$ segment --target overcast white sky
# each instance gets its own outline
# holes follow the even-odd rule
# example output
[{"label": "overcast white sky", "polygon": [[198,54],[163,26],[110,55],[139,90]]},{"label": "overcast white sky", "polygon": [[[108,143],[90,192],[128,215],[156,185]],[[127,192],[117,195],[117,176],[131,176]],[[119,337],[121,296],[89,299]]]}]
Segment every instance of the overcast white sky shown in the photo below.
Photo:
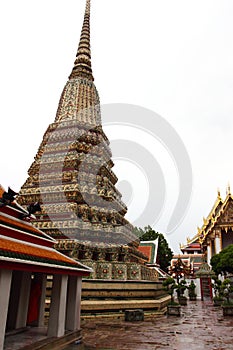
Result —
[{"label": "overcast white sky", "polygon": [[[179,242],[185,243],[187,235],[191,237],[196,233],[196,227],[202,225],[202,217],[208,214],[216,197],[218,186],[224,197],[228,182],[233,183],[233,159],[232,155],[233,137],[233,98],[233,2],[229,0],[176,0],[92,0],[91,28],[92,32],[92,62],[96,85],[99,92],[102,104],[111,103],[131,103],[153,110],[167,120],[177,131],[185,144],[192,163],[194,180],[193,193],[191,204],[184,220],[177,230],[167,237],[173,248],[177,252]],[[26,179],[28,169],[33,160],[47,126],[54,120],[60,95],[72,68],[78,45],[85,4],[85,0],[20,0],[1,0],[1,37],[0,93],[1,99],[1,172],[0,183],[5,187],[9,186],[18,191]],[[170,208],[175,203],[178,190],[174,176],[174,171],[164,168],[167,194],[164,213],[154,227],[165,234]],[[134,195],[128,217],[132,222],[136,211],[142,210],[140,197]],[[122,179],[122,169],[119,163],[119,168],[118,177]],[[157,161],[162,161],[161,153]]]}]

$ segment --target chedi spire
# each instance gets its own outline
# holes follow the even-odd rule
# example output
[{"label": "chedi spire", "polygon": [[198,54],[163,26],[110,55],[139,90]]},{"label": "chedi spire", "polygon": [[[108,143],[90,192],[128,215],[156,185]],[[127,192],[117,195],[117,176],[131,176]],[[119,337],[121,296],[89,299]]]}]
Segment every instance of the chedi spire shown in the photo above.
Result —
[{"label": "chedi spire", "polygon": [[[35,215],[34,225],[48,235],[57,240],[57,249],[70,255],[74,258],[85,262],[89,261],[89,266],[93,266],[93,278],[136,279],[156,278],[155,272],[144,266],[144,262],[148,260],[138,249],[139,241],[134,233],[134,227],[126,220],[127,206],[123,203],[121,193],[116,189],[117,178],[112,170],[113,164],[109,141],[102,128],[99,96],[93,80],[91,65],[90,36],[90,0],[87,0],[81,36],[75,63],[71,75],[64,88],[61,96],[55,120],[46,130],[36,156],[28,171],[28,178],[21,188],[18,200],[19,204],[26,206],[36,202],[40,204],[42,211]],[[101,265],[103,262],[108,264],[106,269]]]},{"label": "chedi spire", "polygon": [[125,218],[127,208],[122,201],[121,195],[115,186],[118,179],[112,170],[113,164],[108,140],[102,129],[99,95],[93,81],[91,65],[90,42],[90,0],[87,0],[81,36],[75,64],[70,77],[64,88],[60,99],[56,117],[54,123],[50,124],[44,135],[43,139],[36,156],[28,172],[29,176],[20,191],[19,203],[26,206],[32,203],[37,202],[41,204],[42,212],[34,221],[34,225],[58,240],[61,247],[63,240],[71,240],[82,244],[99,245],[103,244],[120,246],[127,244],[133,245],[137,238],[134,234],[132,225]]},{"label": "chedi spire", "polygon": [[90,37],[90,6],[91,0],[87,0],[86,2],[86,6],[83,24],[81,34],[79,45],[77,53],[76,58],[72,72],[70,76],[70,79],[78,77],[81,77],[86,78],[92,81],[94,81],[93,74],[92,76],[91,58]]}]

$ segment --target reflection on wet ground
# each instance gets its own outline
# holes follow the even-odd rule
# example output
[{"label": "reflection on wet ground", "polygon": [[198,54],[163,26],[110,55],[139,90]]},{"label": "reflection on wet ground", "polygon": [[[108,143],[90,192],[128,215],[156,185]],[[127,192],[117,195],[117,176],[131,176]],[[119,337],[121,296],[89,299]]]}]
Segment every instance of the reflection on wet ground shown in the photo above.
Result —
[{"label": "reflection on wet ground", "polygon": [[104,350],[153,350],[157,349],[162,350],[196,350],[200,349],[211,350],[226,350],[233,349],[233,335],[232,331],[233,321],[233,317],[223,317],[222,311],[221,307],[214,307],[211,301],[207,302],[196,301],[192,302],[189,301],[187,306],[182,307],[182,317],[166,316],[162,316],[142,322],[126,322],[122,320],[100,320],[86,321],[82,326],[83,343],[79,345],[72,345],[66,348],[66,350],[91,350],[95,349]]},{"label": "reflection on wet ground", "polygon": [[[214,307],[211,302],[189,301],[187,306],[182,306],[182,316],[178,317],[162,315],[155,318],[147,319],[143,322],[127,322],[117,319],[97,319],[87,320],[82,323],[82,343],[69,345],[63,350],[91,350],[95,349],[102,350],[183,350],[196,350],[200,349],[209,350],[226,350],[233,349],[233,335],[232,331],[233,323],[233,317],[223,317],[222,311],[221,307]],[[18,350],[24,346],[39,341],[41,336],[46,337],[46,329],[37,330],[32,329],[24,334],[6,338],[5,350]],[[50,345],[49,350],[59,350],[61,349]]]}]

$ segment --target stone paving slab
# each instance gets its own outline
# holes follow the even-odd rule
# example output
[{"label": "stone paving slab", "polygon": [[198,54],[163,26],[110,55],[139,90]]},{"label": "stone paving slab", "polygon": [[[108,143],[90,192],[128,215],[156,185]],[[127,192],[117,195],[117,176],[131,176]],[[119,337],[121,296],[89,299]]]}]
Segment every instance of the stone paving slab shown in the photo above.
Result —
[{"label": "stone paving slab", "polygon": [[10,336],[6,337],[4,345],[4,350],[17,350],[21,348],[32,344],[32,340],[33,338],[34,342],[40,341],[46,338],[47,330],[47,328],[41,327],[42,328],[37,328],[33,329],[29,332],[25,332],[14,335],[15,336]]},{"label": "stone paving slab", "polygon": [[[181,317],[167,316],[165,315],[150,319],[147,319],[143,322],[126,322],[122,320],[93,320],[85,321],[82,326],[83,343],[79,346],[75,345],[77,350],[90,350],[94,349],[105,350],[164,350],[197,350],[201,349],[208,350],[233,350],[233,317],[223,317],[221,307],[217,307],[213,306],[211,301],[207,302],[196,301],[192,302],[189,301],[187,306],[182,306],[182,313]],[[67,350],[76,349],[73,347],[68,347]]]},{"label": "stone paving slab", "polygon": [[[81,344],[73,344],[66,347],[65,350],[92,350],[96,349],[103,350],[168,350],[233,350],[233,317],[223,317],[222,311],[221,307],[214,307],[211,302],[188,302],[188,305],[182,307],[182,316],[180,317],[162,315],[145,319],[145,321],[139,322],[126,322],[121,319],[99,319],[99,318],[83,321],[82,326],[82,330],[83,340]],[[4,350],[18,350],[24,346],[39,340],[46,335],[46,329],[36,330],[32,329],[30,332],[17,335],[14,339],[10,337],[6,339]],[[57,350],[62,348],[55,345],[51,349]]]}]

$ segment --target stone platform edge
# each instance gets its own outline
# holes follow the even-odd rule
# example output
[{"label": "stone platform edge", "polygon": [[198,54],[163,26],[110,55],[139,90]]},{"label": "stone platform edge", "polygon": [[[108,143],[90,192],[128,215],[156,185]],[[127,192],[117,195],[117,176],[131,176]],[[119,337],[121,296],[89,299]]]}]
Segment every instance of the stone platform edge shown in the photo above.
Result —
[{"label": "stone platform edge", "polygon": [[20,348],[19,350],[52,350],[56,349],[57,350],[61,350],[65,348],[68,345],[77,341],[81,341],[82,337],[81,332],[81,330],[79,330],[72,332],[68,332],[63,336],[58,338],[54,337],[46,338],[37,342]]}]

